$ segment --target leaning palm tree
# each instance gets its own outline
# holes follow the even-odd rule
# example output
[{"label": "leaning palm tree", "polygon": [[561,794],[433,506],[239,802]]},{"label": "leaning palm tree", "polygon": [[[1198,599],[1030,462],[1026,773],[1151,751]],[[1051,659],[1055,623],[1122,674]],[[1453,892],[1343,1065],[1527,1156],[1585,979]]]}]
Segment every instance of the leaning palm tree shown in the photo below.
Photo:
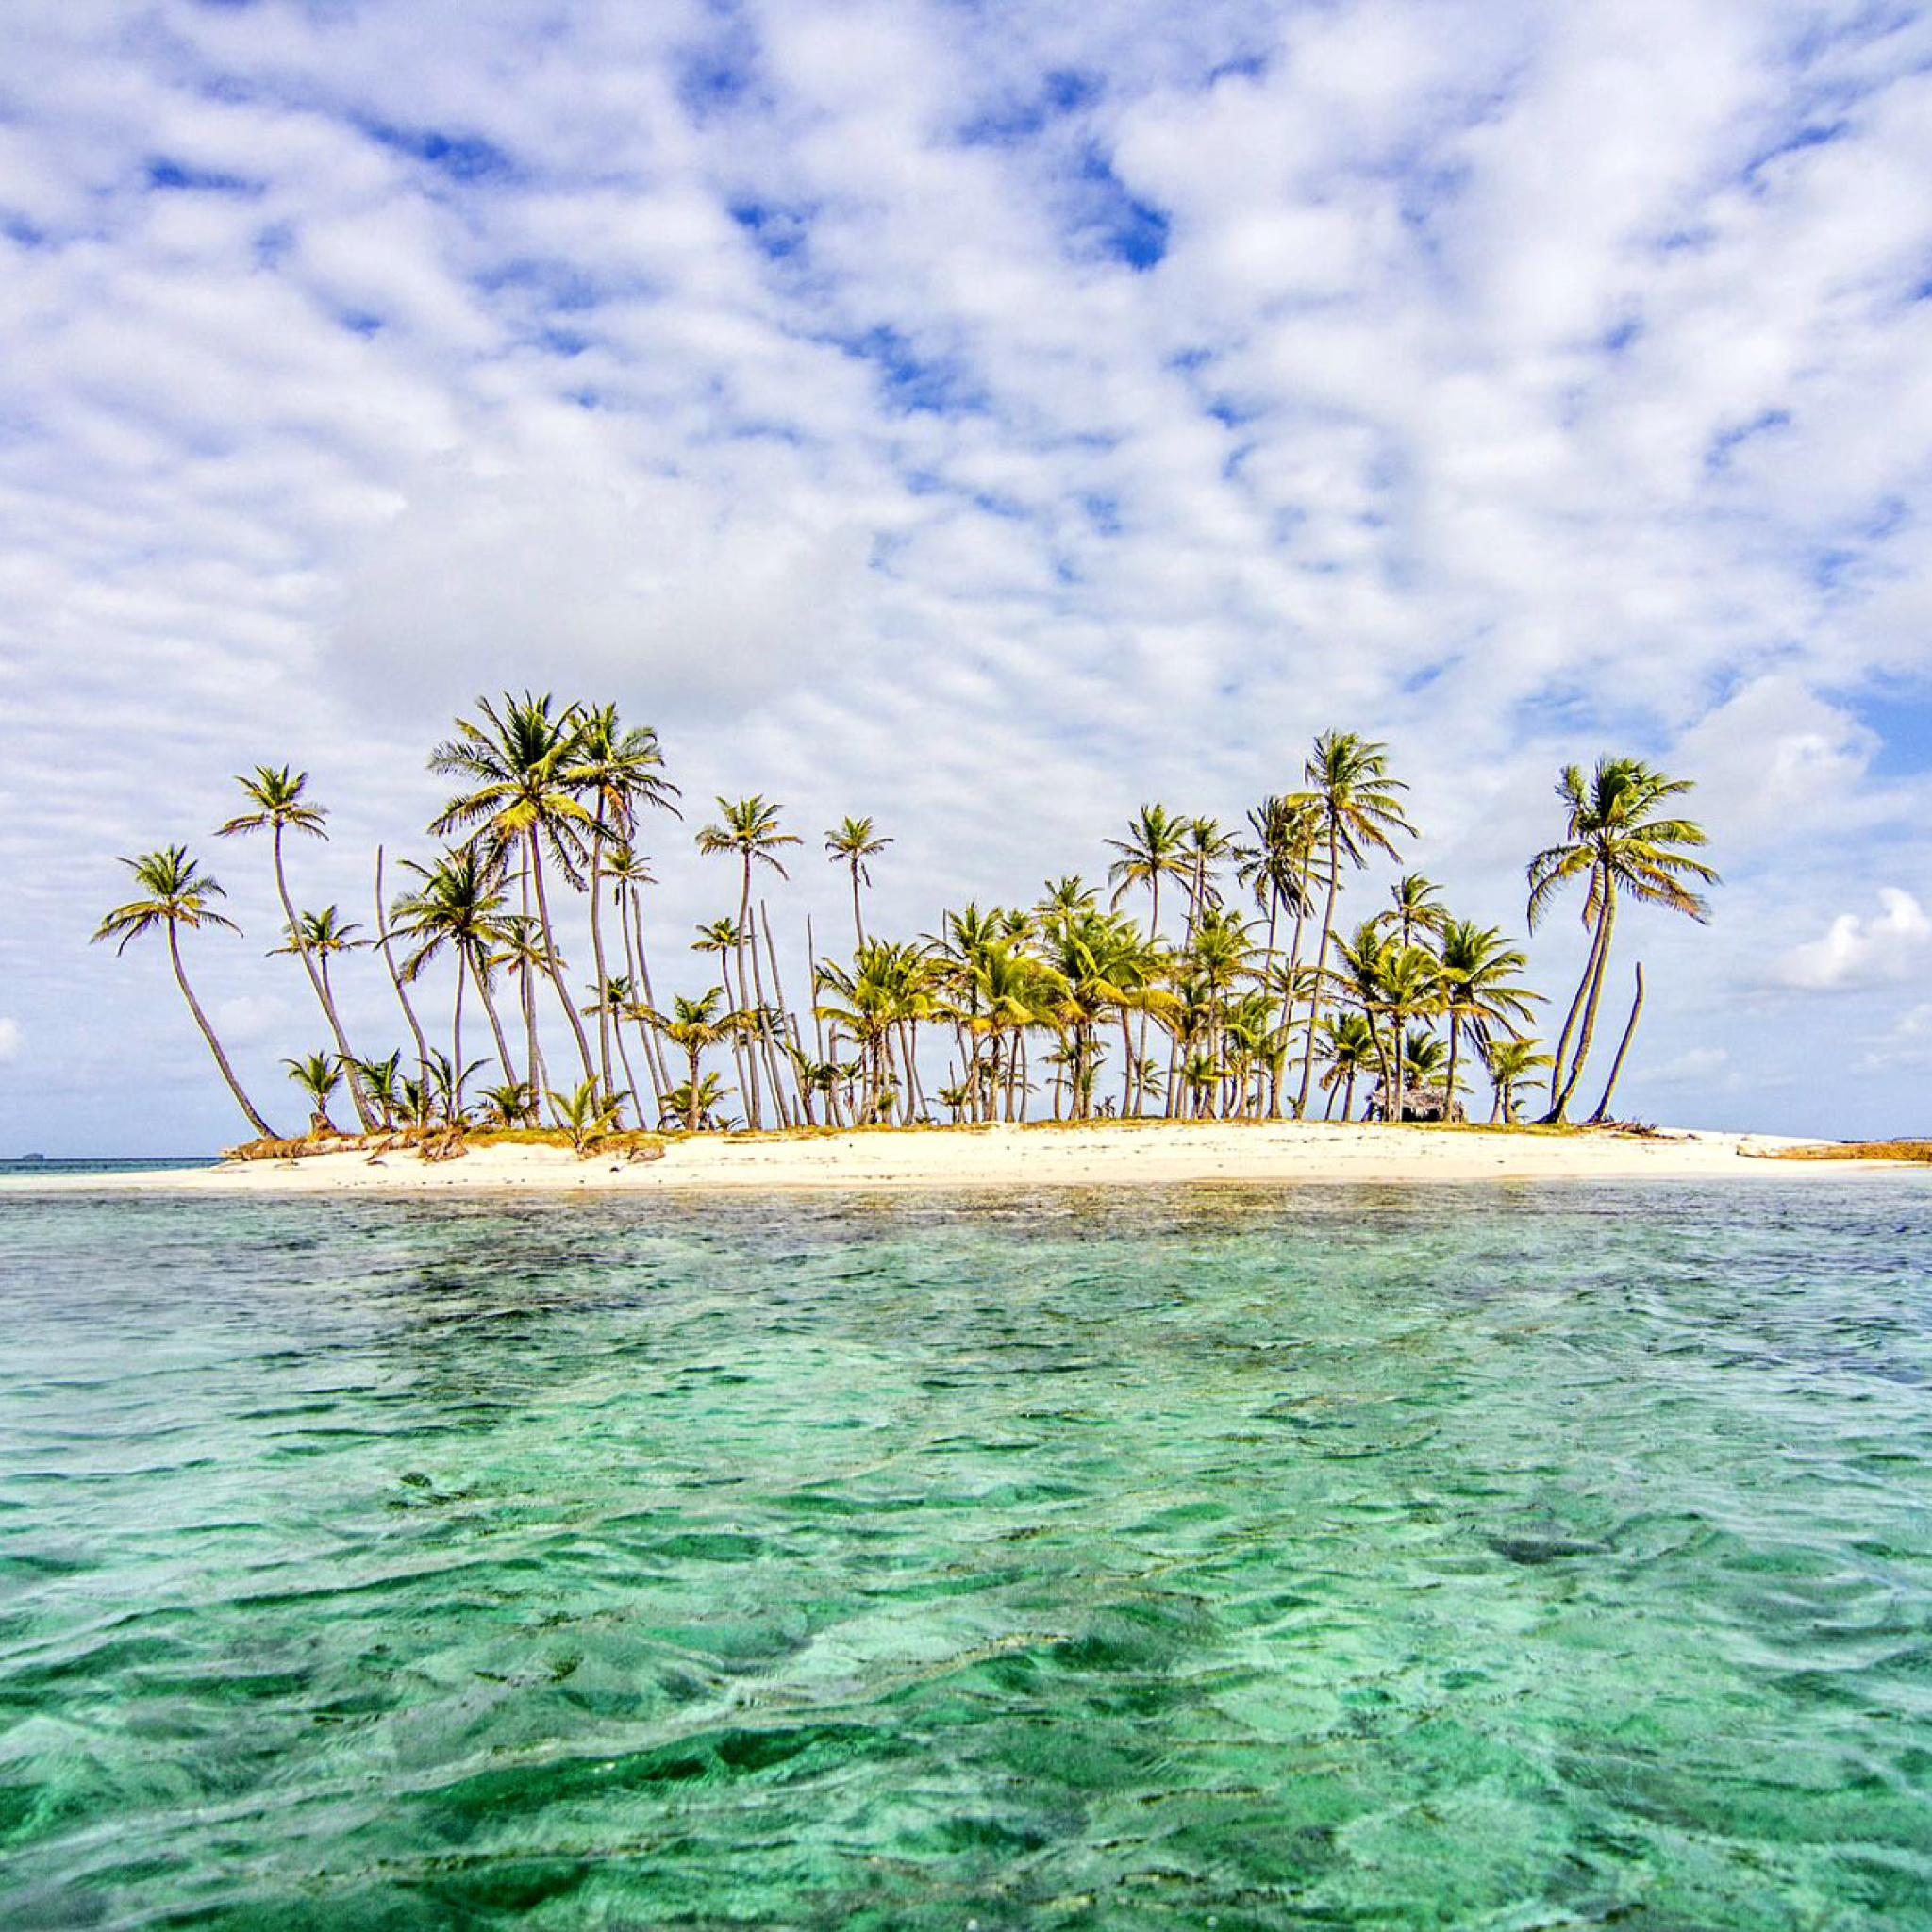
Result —
[{"label": "leaning palm tree", "polygon": [[429,770],[462,781],[466,787],[431,824],[439,836],[462,832],[465,846],[477,850],[492,872],[500,871],[511,851],[521,849],[541,934],[548,973],[579,1050],[585,1078],[594,1072],[589,1041],[563,974],[551,916],[544,866],[546,852],[569,884],[579,884],[596,815],[577,793],[585,719],[575,704],[556,710],[552,695],[525,692],[520,700],[504,694],[500,709],[485,697],[475,700],[482,723],[458,718],[455,736],[431,751]]},{"label": "leaning palm tree", "polygon": [[143,895],[108,911],[92,937],[93,941],[115,939],[117,956],[135,938],[164,925],[176,983],[237,1103],[259,1136],[271,1139],[273,1131],[244,1092],[216,1035],[191,987],[180,954],[178,928],[220,927],[239,932],[235,923],[214,910],[212,902],[226,895],[214,877],[201,873],[183,846],[178,845],[120,861],[131,870]]},{"label": "leaning palm tree", "polygon": [[869,816],[857,818],[847,815],[839,827],[826,831],[824,850],[830,863],[846,865],[850,871],[857,945],[863,947],[867,941],[861,915],[860,886],[871,884],[866,861],[881,853],[893,840],[875,835],[874,820]]},{"label": "leaning palm tree", "polygon": [[1394,856],[1396,834],[1414,836],[1396,794],[1407,787],[1387,774],[1387,746],[1351,733],[1329,731],[1319,736],[1304,769],[1307,789],[1288,801],[1309,806],[1319,814],[1326,859],[1326,890],[1315,962],[1317,971],[1301,1084],[1295,1106],[1297,1118],[1305,1116],[1312,1075],[1316,1018],[1325,974],[1342,859],[1359,869],[1371,848]]},{"label": "leaning palm tree", "polygon": [[[326,808],[303,799],[308,774],[260,764],[252,776],[236,775],[251,808],[221,824],[215,836],[229,837],[265,829],[272,830],[274,872],[291,942],[284,950],[294,952],[300,958],[332,1036],[340,1062],[353,1067],[355,1060],[337,1012],[325,971],[319,971],[316,959],[308,946],[287,884],[283,845],[285,832],[291,829],[325,841]],[[366,1131],[375,1124],[370,1107],[356,1079],[350,1079],[350,1091],[363,1127]]]},{"label": "leaning palm tree", "polygon": [[361,929],[357,924],[342,920],[339,906],[332,904],[318,912],[303,911],[298,916],[296,927],[286,935],[287,943],[271,950],[274,956],[301,952],[315,963],[325,995],[333,1003],[329,961],[340,955],[360,950],[373,942],[350,937]]},{"label": "leaning palm tree", "polygon": [[[1566,841],[1537,855],[1528,867],[1528,918],[1533,932],[1557,890],[1577,877],[1587,880],[1582,920],[1592,938],[1585,968],[1556,1048],[1547,1122],[1561,1122],[1590,1050],[1620,893],[1706,922],[1710,908],[1693,887],[1717,883],[1719,874],[1689,852],[1708,842],[1703,829],[1689,820],[1659,813],[1659,807],[1693,789],[1690,781],[1670,779],[1638,758],[1606,757],[1599,760],[1589,781],[1574,764],[1563,769],[1556,791],[1567,813]],[[1568,1053],[1573,1028],[1577,1033],[1574,1054]]]},{"label": "leaning palm tree", "polygon": [[[776,854],[783,847],[801,844],[801,839],[779,830],[779,807],[757,793],[736,800],[717,797],[722,823],[702,828],[696,836],[697,848],[704,854],[732,853],[741,861],[741,883],[737,965],[740,1009],[748,1012],[762,1012],[766,1005],[751,913],[751,880],[754,862],[769,867],[782,877],[789,876]],[[770,1027],[760,1026],[746,1058],[752,1074],[746,1097],[748,1124],[756,1129],[761,1124],[758,1052],[771,1050]],[[766,1073],[772,1083],[774,1103],[784,1115],[774,1059],[768,1059]],[[751,970],[747,977],[745,963],[748,941]]]}]

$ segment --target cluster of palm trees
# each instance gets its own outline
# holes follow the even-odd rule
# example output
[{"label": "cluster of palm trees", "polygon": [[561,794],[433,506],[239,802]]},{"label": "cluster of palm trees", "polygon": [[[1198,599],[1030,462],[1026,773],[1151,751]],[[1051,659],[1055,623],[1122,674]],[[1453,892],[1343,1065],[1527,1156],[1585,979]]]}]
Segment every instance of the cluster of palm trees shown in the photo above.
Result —
[{"label": "cluster of palm trees", "polygon": [[[1533,1039],[1524,955],[1498,930],[1453,915],[1430,880],[1407,873],[1373,914],[1343,930],[1337,912],[1349,877],[1414,836],[1383,744],[1338,730],[1317,738],[1297,791],[1264,800],[1235,828],[1146,804],[1115,840],[1104,884],[1062,876],[1026,907],[964,905],[916,940],[868,933],[863,896],[872,864],[891,843],[869,818],[848,818],[824,835],[824,858],[849,877],[854,947],[849,959],[821,953],[806,920],[809,982],[802,1008],[788,1001],[762,883],[789,877],[785,858],[803,842],[767,797],[721,798],[695,848],[733,864],[736,908],[698,927],[689,950],[716,961],[701,991],[658,1000],[645,937],[650,868],[638,844],[647,815],[681,815],[654,730],[622,724],[616,711],[531,693],[478,703],[428,758],[456,792],[428,829],[448,843],[428,860],[404,860],[392,897],[378,847],[368,930],[333,906],[299,910],[288,886],[287,836],[326,837],[325,809],[307,796],[308,774],[264,765],[238,780],[246,805],[216,836],[267,833],[284,926],[275,952],[296,958],[327,1030],[328,1044],[283,1062],[308,1101],[311,1133],[332,1135],[341,1094],[365,1132],[558,1124],[575,1140],[628,1122],[689,1128],[872,1124],[1057,1118],[1272,1119],[1357,1112],[1390,1120],[1453,1117],[1472,1061],[1482,1064],[1495,1091],[1491,1119],[1516,1120],[1518,1091],[1541,1070],[1550,1074],[1548,1120],[1564,1120],[1595,1037],[1619,901],[1657,904],[1703,920],[1703,831],[1665,808],[1690,787],[1628,758],[1562,773],[1565,835],[1529,865],[1531,925],[1567,884],[1581,880],[1589,957],[1553,1053]],[[226,927],[221,885],[179,844],[126,860],[141,894],[108,913],[93,937],[119,941],[164,929],[175,977],[230,1089],[257,1134],[270,1136],[193,992],[181,956],[180,932]],[[331,973],[358,951],[377,956],[409,1042],[378,1058],[351,1047]],[[558,891],[587,907],[588,979],[575,981],[559,938]],[[428,969],[440,963],[450,992],[433,1041],[420,1011]],[[1636,999],[1595,1115],[1606,1118],[1643,996],[1639,966]],[[544,1017],[561,1016],[565,1072],[553,1072]],[[490,1051],[466,1059],[465,1021],[481,1013]]]}]

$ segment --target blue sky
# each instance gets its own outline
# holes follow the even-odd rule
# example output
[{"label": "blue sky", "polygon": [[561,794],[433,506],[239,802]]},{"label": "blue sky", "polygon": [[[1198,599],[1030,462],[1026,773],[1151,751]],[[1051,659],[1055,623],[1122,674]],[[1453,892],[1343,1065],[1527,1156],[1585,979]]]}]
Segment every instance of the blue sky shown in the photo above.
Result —
[{"label": "blue sky", "polygon": [[[301,853],[298,898],[366,906],[369,850],[418,851],[437,795],[422,753],[477,691],[537,683],[655,721],[688,795],[763,791],[811,841],[782,918],[840,903],[816,832],[847,811],[873,813],[897,841],[876,875],[881,923],[926,929],[943,899],[1031,897],[1042,869],[1099,871],[1102,841],[1143,798],[1230,818],[1297,781],[1307,741],[1330,725],[1386,739],[1425,836],[1408,857],[1473,914],[1521,930],[1523,862],[1557,833],[1557,770],[1618,749],[1690,777],[1725,880],[1709,930],[1639,914],[1621,936],[1653,989],[1625,1100],[1648,1118],[1846,1133],[1916,1127],[1932,1045],[1926,840],[1932,635],[1932,27],[1916,8],[1742,4],[1186,6],[325,4],[13,0],[0,19],[0,825],[11,887],[0,930],[0,1151],[211,1145],[231,1124],[158,958],[115,960],[85,940],[121,884],[113,857],[181,838],[208,851],[249,937],[196,949],[194,971],[256,1084],[313,1041],[298,974],[260,957],[277,924],[260,852],[208,843],[247,765],[294,760],[333,810],[334,840]],[[668,824],[659,856],[666,945],[729,896]],[[1535,941],[1539,976],[1562,989],[1582,949],[1567,910]]]}]

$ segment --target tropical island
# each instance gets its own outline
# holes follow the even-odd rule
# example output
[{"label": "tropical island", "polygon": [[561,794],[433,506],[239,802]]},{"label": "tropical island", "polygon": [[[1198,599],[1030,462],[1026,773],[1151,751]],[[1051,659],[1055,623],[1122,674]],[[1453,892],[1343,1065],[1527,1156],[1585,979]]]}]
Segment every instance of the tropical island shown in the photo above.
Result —
[{"label": "tropical island", "polygon": [[[634,1167],[695,1136],[816,1143],[808,1172],[864,1129],[1101,1125],[1191,1127],[1183,1172],[1250,1171],[1258,1141],[1203,1141],[1198,1129],[1374,1126],[1377,1133],[1465,1123],[1473,1071],[1489,1087],[1488,1127],[1457,1174],[1510,1164],[1499,1144],[1540,1142],[1528,1167],[1552,1172],[1604,1019],[1617,915],[1625,904],[1707,920],[1706,833],[1675,805],[1692,785],[1624,756],[1560,772],[1558,837],[1527,859],[1525,918],[1532,928],[1574,888],[1586,947],[1551,1047],[1531,1029],[1546,996],[1523,982],[1526,955],[1501,930],[1457,916],[1436,883],[1411,871],[1352,924],[1340,916],[1352,877],[1416,836],[1385,743],[1337,729],[1315,739],[1298,790],[1261,800],[1237,828],[1147,803],[1106,847],[1105,885],[1067,874],[1026,907],[970,903],[942,912],[934,932],[901,939],[867,929],[869,869],[892,841],[866,816],[825,830],[823,853],[849,882],[851,949],[823,947],[808,918],[808,999],[788,999],[767,892],[804,841],[764,795],[724,798],[692,837],[697,854],[725,861],[735,905],[682,942],[709,963],[708,984],[658,1000],[668,967],[652,942],[644,829],[683,816],[655,729],[623,724],[616,709],[528,693],[481,699],[427,758],[454,791],[428,829],[443,849],[400,864],[393,894],[376,849],[367,927],[338,905],[301,908],[290,880],[290,837],[326,839],[326,809],[308,796],[308,774],[264,764],[238,779],[244,807],[215,836],[265,838],[285,924],[274,950],[306,976],[326,1041],[283,1060],[308,1118],[303,1132],[280,1135],[241,1081],[188,976],[182,935],[238,930],[220,908],[225,891],[182,843],[125,859],[140,893],[108,912],[93,938],[118,946],[160,935],[180,993],[254,1136],[231,1159],[391,1168],[399,1154],[436,1165],[493,1149],[474,1172],[540,1172],[546,1155]],[[336,979],[358,954],[386,978],[406,1043],[381,1051],[347,1036]],[[1607,1128],[1646,994],[1641,964],[1585,1127]],[[861,1164],[886,1178],[1004,1172],[985,1158],[913,1158],[901,1152]],[[582,940],[591,974],[574,981],[570,956]],[[1701,1137],[1730,1156],[1740,1137]],[[489,1050],[471,1058],[480,1016]]]}]

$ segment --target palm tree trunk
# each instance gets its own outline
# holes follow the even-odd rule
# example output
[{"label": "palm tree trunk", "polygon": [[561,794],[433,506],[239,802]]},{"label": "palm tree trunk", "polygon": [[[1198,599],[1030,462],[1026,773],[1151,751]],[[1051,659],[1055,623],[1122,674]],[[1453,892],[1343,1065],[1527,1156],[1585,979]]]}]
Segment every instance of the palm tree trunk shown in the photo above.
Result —
[{"label": "palm tree trunk", "polygon": [[1600,914],[1595,969],[1583,1010],[1575,1051],[1569,1072],[1546,1119],[1552,1124],[1561,1122],[1590,1051],[1604,976],[1606,972],[1615,914],[1612,889],[1607,888]]},{"label": "palm tree trunk", "polygon": [[467,974],[467,959],[459,946],[456,952],[457,969],[453,1028],[453,1052],[447,1107],[450,1122],[453,1126],[459,1108],[459,1090],[462,1080],[461,1029],[464,985]]},{"label": "palm tree trunk", "polygon": [[[746,850],[742,855],[742,886],[736,957],[741,1009],[758,1015],[756,1023],[762,1031],[762,991],[755,1007],[745,967],[746,943],[750,929],[750,888],[751,854]],[[748,1127],[755,1131],[761,1127],[761,1097],[757,1066],[757,1053],[756,1046],[745,1056],[750,1078],[749,1088],[745,1094]],[[756,968],[756,955],[754,951],[753,963]]]},{"label": "palm tree trunk", "polygon": [[265,1139],[274,1138],[272,1129],[245,1094],[215,1034],[189,983],[179,951],[176,924],[171,917],[168,921],[169,948],[174,970],[179,988],[234,1097],[259,1136]]},{"label": "palm tree trunk", "polygon": [[499,1062],[506,1083],[515,1084],[516,1076],[511,1065],[509,1052],[497,1008],[491,993],[486,967],[473,964],[473,974],[491,1026]]},{"label": "palm tree trunk", "polygon": [[[658,1010],[658,1006],[649,975],[647,954],[643,934],[641,893],[636,886],[629,887],[631,928],[635,945],[636,976],[643,994],[643,1003],[649,1009]],[[646,1031],[647,1048],[654,1063],[660,1097],[675,1084],[670,1077],[661,1041],[654,1031]]]},{"label": "palm tree trunk", "polygon": [[284,910],[291,943],[300,959],[334,1040],[338,1054],[363,1132],[373,1132],[375,1122],[356,1070],[355,1058],[347,1041],[325,977],[318,974],[316,963],[302,932],[286,881],[283,856],[283,825],[279,821],[274,826],[274,866],[278,894]]},{"label": "palm tree trunk", "polygon": [[[1298,897],[1288,963],[1283,983],[1279,1022],[1283,1041],[1284,1058],[1288,1050],[1287,1042],[1291,1025],[1295,978],[1297,973],[1306,915],[1306,881],[1305,877]],[[1281,1115],[1282,1067],[1275,1066],[1271,1078],[1270,1118],[1279,1119]]]},{"label": "palm tree trunk", "polygon": [[862,922],[860,904],[859,858],[855,853],[851,861],[853,907],[858,947],[861,951],[867,942]]},{"label": "palm tree trunk", "polygon": [[1331,818],[1329,827],[1329,874],[1313,985],[1310,992],[1309,1029],[1302,1077],[1295,1104],[1296,1119],[1305,1117],[1311,1079],[1316,1030],[1324,978],[1326,954],[1332,933],[1333,914],[1339,885],[1339,852],[1335,821]]},{"label": "palm tree trunk", "polygon": [[689,1060],[689,1081],[687,1092],[688,1099],[686,1124],[687,1131],[693,1133],[698,1132],[699,1115],[699,1049],[694,1046],[687,1049]]},{"label": "palm tree trunk", "polygon": [[601,932],[601,856],[603,840],[601,817],[592,836],[589,880],[591,897],[590,926],[596,983],[600,1068],[605,1092],[611,1091],[613,1083],[611,1050],[612,1021],[608,994],[608,979]]},{"label": "palm tree trunk", "polygon": [[1444,1096],[1443,1124],[1450,1124],[1452,1108],[1455,1103],[1459,1031],[1459,1017],[1452,1008],[1448,1013],[1450,1040]]},{"label": "palm tree trunk", "polygon": [[1571,1040],[1590,985],[1596,972],[1602,939],[1602,922],[1600,917],[1593,930],[1583,971],[1554,1051],[1550,1080],[1550,1092],[1552,1108],[1564,1078],[1564,1062]]},{"label": "palm tree trunk", "polygon": [[555,941],[541,860],[541,849],[535,828],[526,833],[530,861],[531,877],[544,946],[546,969],[555,987],[579,1050],[584,1077],[591,1080],[595,1075],[588,1038],[566,984]]},{"label": "palm tree trunk", "polygon": [[[773,976],[774,1024],[782,1039],[788,1017],[779,974],[778,960],[773,941],[767,906],[760,899],[758,908],[758,926],[754,929],[752,940],[755,968],[757,963],[758,936],[760,929]],[[771,1029],[767,1029],[767,1070],[771,1081],[773,1100],[782,1126],[791,1126],[796,1123],[784,1090],[781,1060],[771,1040]]]},{"label": "palm tree trunk", "polygon": [[410,1003],[393,958],[392,941],[388,923],[383,890],[384,853],[380,844],[375,851],[375,923],[379,944],[398,1000],[418,1049],[420,1079],[426,1079],[428,1073],[428,1052],[425,1036]]},{"label": "palm tree trunk", "polygon": [[1641,1011],[1645,992],[1643,968],[1641,960],[1635,966],[1635,993],[1630,1016],[1621,1039],[1604,1093],[1589,1121],[1589,1124],[1601,1124],[1608,1119],[1610,1101]]}]

